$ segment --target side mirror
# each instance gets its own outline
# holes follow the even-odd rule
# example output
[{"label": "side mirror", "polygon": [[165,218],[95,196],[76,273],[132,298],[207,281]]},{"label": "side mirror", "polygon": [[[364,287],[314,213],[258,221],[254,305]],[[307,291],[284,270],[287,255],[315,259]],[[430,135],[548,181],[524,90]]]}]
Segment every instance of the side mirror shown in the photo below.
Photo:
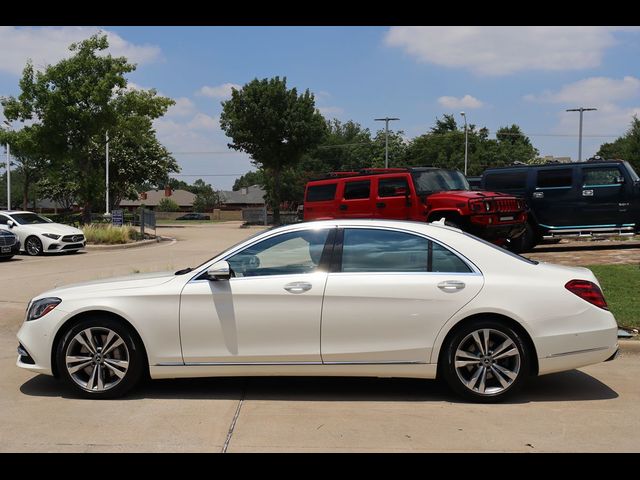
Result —
[{"label": "side mirror", "polygon": [[8,219],[7,224],[10,229],[14,227],[14,225],[15,225],[13,220],[9,220]]},{"label": "side mirror", "polygon": [[216,281],[225,280],[229,280],[231,276],[231,270],[229,265],[227,261],[223,260],[215,263],[207,270],[207,275],[210,280]]}]

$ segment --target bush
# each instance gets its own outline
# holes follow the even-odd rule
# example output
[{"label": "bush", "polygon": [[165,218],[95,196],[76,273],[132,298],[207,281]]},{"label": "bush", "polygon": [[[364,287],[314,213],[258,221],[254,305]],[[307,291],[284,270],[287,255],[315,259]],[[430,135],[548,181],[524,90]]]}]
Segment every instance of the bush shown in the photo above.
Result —
[{"label": "bush", "polygon": [[92,224],[81,227],[88,243],[99,244],[124,244],[138,239],[140,235],[136,228],[129,226],[116,227],[111,225],[97,224]]},{"label": "bush", "polygon": [[164,196],[159,202],[157,207],[157,211],[166,212],[176,212],[180,211],[179,205],[173,200]]}]

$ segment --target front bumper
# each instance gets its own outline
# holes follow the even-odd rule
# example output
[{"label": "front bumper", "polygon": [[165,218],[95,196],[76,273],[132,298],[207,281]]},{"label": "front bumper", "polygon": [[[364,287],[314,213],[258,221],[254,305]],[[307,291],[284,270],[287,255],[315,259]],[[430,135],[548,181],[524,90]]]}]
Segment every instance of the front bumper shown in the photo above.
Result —
[{"label": "front bumper", "polygon": [[524,222],[502,223],[498,222],[489,224],[483,223],[475,223],[472,216],[472,220],[469,225],[469,229],[470,233],[487,240],[491,241],[513,239],[520,237],[525,231],[526,227]]},{"label": "front bumper", "polygon": [[18,353],[16,364],[19,367],[37,373],[52,375],[52,350],[55,333],[57,332],[59,327],[64,321],[68,313],[58,307],[37,320],[25,321],[18,332],[17,336],[21,349]]},{"label": "front bumper", "polygon": [[19,241],[14,244],[14,245],[10,246],[10,251],[8,252],[2,252],[2,250],[7,247],[0,247],[0,257],[10,257],[19,254],[20,250],[20,243]]}]

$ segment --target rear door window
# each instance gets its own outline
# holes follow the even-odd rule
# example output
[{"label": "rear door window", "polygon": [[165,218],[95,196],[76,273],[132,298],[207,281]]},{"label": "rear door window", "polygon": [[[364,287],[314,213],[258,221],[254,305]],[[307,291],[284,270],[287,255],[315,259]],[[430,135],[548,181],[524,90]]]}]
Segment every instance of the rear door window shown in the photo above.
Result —
[{"label": "rear door window", "polygon": [[332,200],[335,198],[337,183],[330,183],[332,184],[313,185],[308,187],[307,190],[306,201],[309,202],[325,201]]},{"label": "rear door window", "polygon": [[623,179],[623,177],[620,171],[617,167],[589,167],[583,169],[583,185],[584,187],[619,185]]},{"label": "rear door window", "polygon": [[573,170],[572,168],[567,168],[565,169],[559,169],[539,170],[537,173],[537,179],[536,188],[569,188],[572,186]]},{"label": "rear door window", "polygon": [[526,182],[528,172],[524,170],[522,171],[508,172],[490,173],[485,176],[485,188],[489,190],[501,191],[504,190],[525,190]]},{"label": "rear door window", "polygon": [[363,199],[367,199],[370,195],[370,180],[363,181],[345,182],[344,195],[344,200]]},{"label": "rear door window", "polygon": [[409,193],[407,180],[406,177],[396,177],[394,178],[383,178],[379,179],[378,184],[378,197],[388,197],[405,196]]}]

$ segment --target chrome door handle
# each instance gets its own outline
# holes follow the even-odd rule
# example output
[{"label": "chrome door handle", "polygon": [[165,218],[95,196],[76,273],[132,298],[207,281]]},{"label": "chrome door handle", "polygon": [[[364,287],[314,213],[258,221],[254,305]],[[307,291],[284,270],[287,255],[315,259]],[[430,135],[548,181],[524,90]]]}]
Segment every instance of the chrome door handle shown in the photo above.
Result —
[{"label": "chrome door handle", "polygon": [[594,196],[594,190],[590,189],[587,189],[582,191],[582,196]]},{"label": "chrome door handle", "polygon": [[448,291],[460,290],[464,288],[465,288],[465,283],[461,281],[449,280],[448,281],[444,281],[437,284],[437,287],[441,289],[441,290]]},{"label": "chrome door handle", "polygon": [[536,199],[543,198],[544,198],[544,192],[534,192],[533,194],[533,198],[538,198]]},{"label": "chrome door handle", "polygon": [[291,293],[297,294],[302,293],[311,289],[312,287],[311,283],[305,282],[293,282],[286,284],[284,287],[285,290]]}]

